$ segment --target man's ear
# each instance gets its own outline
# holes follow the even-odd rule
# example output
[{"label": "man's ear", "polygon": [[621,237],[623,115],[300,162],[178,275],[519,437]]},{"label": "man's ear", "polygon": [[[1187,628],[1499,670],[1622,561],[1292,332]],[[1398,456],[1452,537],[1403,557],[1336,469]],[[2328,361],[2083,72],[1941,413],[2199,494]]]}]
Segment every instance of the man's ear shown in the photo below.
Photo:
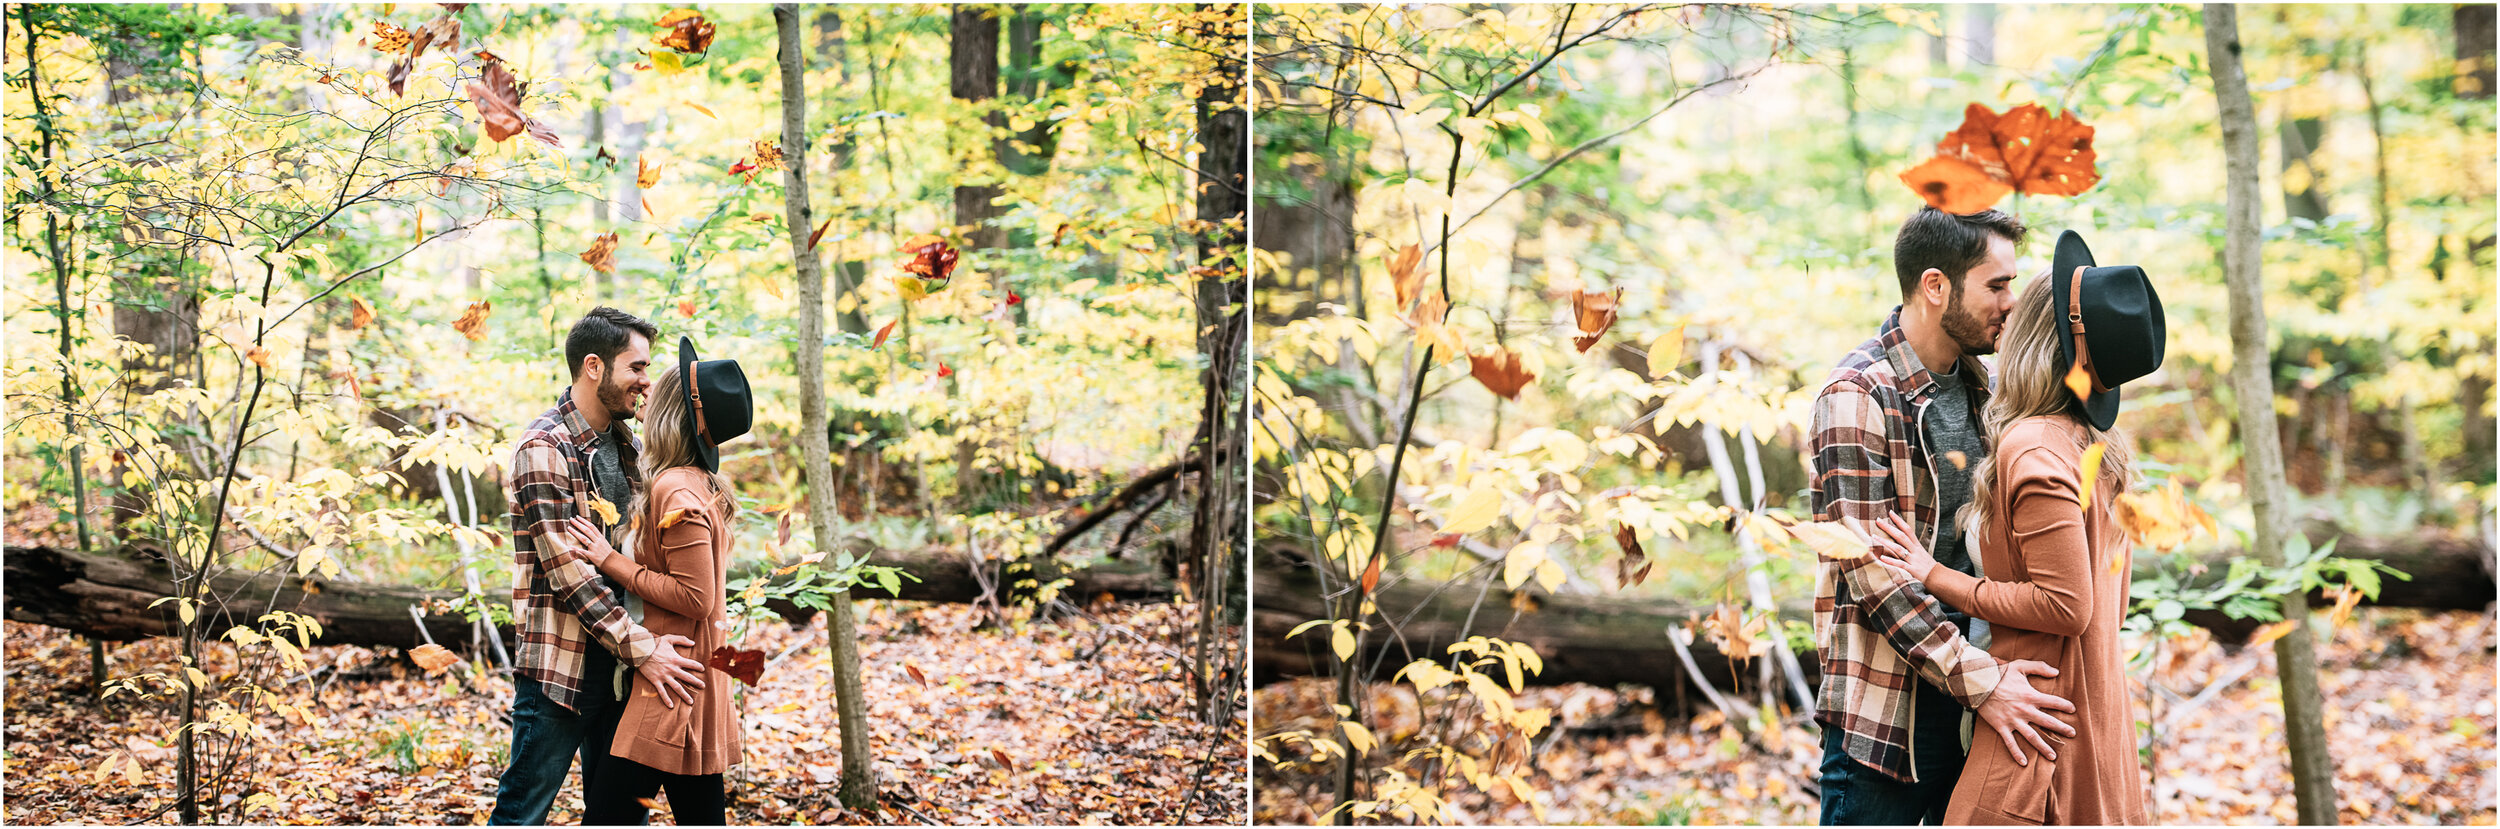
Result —
[{"label": "man's ear", "polygon": [[584,375],[598,383],[605,384],[605,360],[596,354],[585,355],[583,366]]},{"label": "man's ear", "polygon": [[1951,279],[1939,269],[1929,268],[1922,272],[1919,283],[1919,297],[1923,302],[1939,305],[1949,302],[1952,292]]}]

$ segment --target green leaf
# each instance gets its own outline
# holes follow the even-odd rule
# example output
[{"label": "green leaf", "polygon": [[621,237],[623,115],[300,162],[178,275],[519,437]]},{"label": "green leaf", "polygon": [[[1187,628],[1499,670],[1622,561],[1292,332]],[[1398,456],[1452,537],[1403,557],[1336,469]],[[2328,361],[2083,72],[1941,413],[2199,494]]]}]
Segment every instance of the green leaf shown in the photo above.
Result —
[{"label": "green leaf", "polygon": [[2176,600],[2164,599],[2155,604],[2151,613],[2152,618],[2158,621],[2171,621],[2181,619],[2186,609],[2184,605]]}]

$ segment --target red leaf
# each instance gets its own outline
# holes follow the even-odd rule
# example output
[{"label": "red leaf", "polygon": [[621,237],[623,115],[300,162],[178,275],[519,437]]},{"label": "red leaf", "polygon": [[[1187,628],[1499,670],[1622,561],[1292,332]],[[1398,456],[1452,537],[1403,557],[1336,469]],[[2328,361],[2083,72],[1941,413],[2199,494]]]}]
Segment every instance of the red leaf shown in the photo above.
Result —
[{"label": "red leaf", "polygon": [[1023,300],[1023,298],[1010,288],[1005,303],[1010,306],[1020,305]]},{"label": "red leaf", "polygon": [[687,300],[681,300],[678,305],[678,311],[684,316],[690,319],[694,317],[696,308],[695,303],[689,299]]},{"label": "red leaf", "polygon": [[715,649],[707,661],[707,666],[721,671],[751,686],[759,683],[764,670],[764,655],[761,650],[739,649],[724,646]]},{"label": "red leaf", "polygon": [[1367,567],[1361,579],[1361,592],[1366,595],[1371,594],[1375,590],[1381,574],[1386,555],[1375,555]]},{"label": "red leaf", "polygon": [[807,249],[812,252],[816,247],[820,239],[829,227],[832,220],[833,219],[829,218],[812,232],[808,239]]},{"label": "red leaf", "polygon": [[758,168],[754,165],[748,163],[747,159],[742,159],[730,168],[727,172],[732,175],[737,175],[749,172]]},{"label": "red leaf", "polygon": [[1471,374],[1490,391],[1507,399],[1515,400],[1520,390],[1537,376],[1524,368],[1518,355],[1505,347],[1497,352],[1486,355],[1470,354]]},{"label": "red leaf", "polygon": [[1001,750],[994,748],[991,751],[992,756],[1002,767],[1009,768],[1015,767],[1008,755]]},{"label": "red leaf", "polygon": [[779,518],[777,532],[777,545],[786,545],[791,537],[791,525],[795,509],[785,509]]},{"label": "red leaf", "polygon": [[937,377],[942,379],[952,376],[953,370],[941,361],[938,368]]},{"label": "red leaf", "polygon": [[915,665],[906,662],[904,666],[908,675],[918,684],[925,687],[928,683],[924,673]]},{"label": "red leaf", "polygon": [[878,330],[871,345],[872,349],[880,348],[887,339],[899,321],[900,320],[890,321]]}]

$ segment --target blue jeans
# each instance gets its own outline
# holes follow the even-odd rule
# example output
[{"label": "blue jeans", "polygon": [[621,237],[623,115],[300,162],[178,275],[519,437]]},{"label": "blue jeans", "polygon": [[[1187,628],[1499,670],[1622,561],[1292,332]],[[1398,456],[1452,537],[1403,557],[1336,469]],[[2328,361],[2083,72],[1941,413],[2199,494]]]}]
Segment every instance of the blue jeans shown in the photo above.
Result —
[{"label": "blue jeans", "polygon": [[584,792],[607,758],[625,706],[615,698],[613,675],[618,660],[604,648],[593,645],[589,650],[583,685],[574,710],[569,710],[547,698],[540,681],[515,673],[514,678],[515,697],[511,714],[514,732],[509,766],[499,780],[495,806],[487,823],[494,825],[543,825],[577,753],[581,761]]},{"label": "blue jeans", "polygon": [[1948,694],[1919,679],[1914,694],[1916,717],[1913,727],[1912,756],[1918,783],[1897,781],[1851,758],[1843,749],[1841,730],[1827,725],[1823,730],[1824,755],[1820,769],[1822,825],[1940,825],[1968,754],[1962,745],[1960,723],[1965,709]]}]

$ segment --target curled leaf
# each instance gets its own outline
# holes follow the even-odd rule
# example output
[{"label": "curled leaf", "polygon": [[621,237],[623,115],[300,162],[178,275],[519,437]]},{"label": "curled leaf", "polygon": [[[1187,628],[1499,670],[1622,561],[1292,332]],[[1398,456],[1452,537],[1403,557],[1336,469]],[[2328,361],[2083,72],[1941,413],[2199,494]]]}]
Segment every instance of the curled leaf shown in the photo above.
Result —
[{"label": "curled leaf", "polygon": [[682,508],[667,511],[659,521],[658,528],[664,530],[670,528],[683,521],[687,516],[688,510]]},{"label": "curled leaf", "polygon": [[706,660],[707,667],[721,671],[750,686],[759,684],[764,668],[765,656],[760,649],[739,649],[723,646],[715,649]]},{"label": "curled leaf", "polygon": [[1619,302],[1623,289],[1619,288],[1611,293],[1601,292],[1575,291],[1572,304],[1578,327],[1578,335],[1574,340],[1579,351],[1584,353],[1601,339],[1604,333],[1611,328],[1616,319]]},{"label": "curled leaf", "polygon": [[1649,575],[1653,563],[1647,559],[1636,530],[1631,526],[1619,523],[1614,536],[1624,555],[1618,562],[1618,586],[1629,586],[1641,584]]},{"label": "curled leaf", "polygon": [[638,155],[637,162],[638,167],[636,180],[638,188],[645,189],[650,189],[658,183],[662,172],[662,165],[650,163],[647,154]]},{"label": "curled leaf", "polygon": [[620,513],[614,504],[596,495],[588,497],[587,505],[602,526],[613,526],[617,524]]},{"label": "curled leaf", "polygon": [[593,244],[589,249],[579,254],[579,258],[590,265],[596,272],[613,273],[615,269],[615,251],[618,244],[617,233],[611,232],[593,237]]},{"label": "curled leaf", "polygon": [[1404,309],[1415,299],[1420,292],[1425,274],[1418,268],[1423,254],[1419,244],[1409,244],[1403,248],[1395,258],[1390,261],[1389,267],[1397,308]]},{"label": "curled leaf", "polygon": [[472,341],[483,341],[486,335],[485,330],[487,317],[491,312],[491,300],[481,300],[469,304],[460,318],[453,323],[454,328],[462,333]]},{"label": "curled leaf", "polygon": [[706,53],[715,36],[716,26],[705,20],[701,14],[690,9],[679,8],[666,13],[654,27],[668,30],[657,35],[652,39],[655,44],[687,54]]},{"label": "curled leaf", "polygon": [[351,330],[359,330],[372,323],[376,317],[373,306],[361,297],[351,297],[351,320],[349,326]]},{"label": "curled leaf", "polygon": [[881,347],[887,340],[899,321],[898,319],[889,322],[877,330],[870,348],[875,349]]}]

